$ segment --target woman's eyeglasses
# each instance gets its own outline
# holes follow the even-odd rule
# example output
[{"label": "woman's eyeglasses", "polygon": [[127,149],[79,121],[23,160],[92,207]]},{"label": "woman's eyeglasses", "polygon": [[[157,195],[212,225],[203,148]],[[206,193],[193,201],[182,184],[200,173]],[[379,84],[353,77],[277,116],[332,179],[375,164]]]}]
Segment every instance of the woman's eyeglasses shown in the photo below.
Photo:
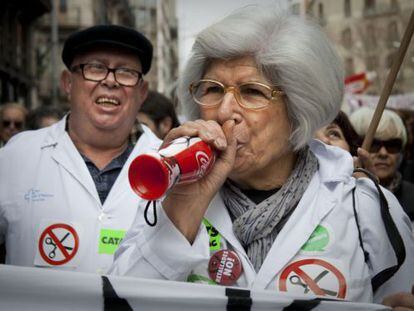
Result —
[{"label": "woman's eyeglasses", "polygon": [[386,147],[387,152],[393,154],[401,152],[403,147],[403,144],[401,139],[396,139],[384,140],[386,141],[374,139],[371,146],[370,151],[370,153],[377,153],[382,147]]},{"label": "woman's eyeglasses", "polygon": [[25,124],[21,121],[7,120],[3,120],[2,123],[3,128],[6,128],[11,127],[12,124],[16,129],[21,130],[23,128],[23,124]]},{"label": "woman's eyeglasses", "polygon": [[200,105],[208,107],[212,107],[221,103],[226,93],[229,92],[233,93],[239,105],[245,108],[253,110],[257,110],[265,108],[269,105],[272,100],[284,94],[282,91],[273,88],[265,84],[257,82],[250,82],[235,86],[226,86],[219,81],[207,79],[203,79],[199,81],[191,83],[189,90],[195,102]]}]

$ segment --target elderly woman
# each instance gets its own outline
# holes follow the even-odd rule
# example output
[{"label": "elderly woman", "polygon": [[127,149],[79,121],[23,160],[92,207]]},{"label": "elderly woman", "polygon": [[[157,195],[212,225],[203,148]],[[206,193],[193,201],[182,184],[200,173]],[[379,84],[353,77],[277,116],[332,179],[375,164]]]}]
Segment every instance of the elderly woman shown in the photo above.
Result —
[{"label": "elderly woman", "polygon": [[[403,159],[404,148],[407,142],[407,134],[405,126],[401,118],[396,112],[386,109],[382,116],[373,140],[370,150],[369,149],[372,165],[373,163],[372,171],[379,179],[381,185],[391,191],[397,198],[402,206],[409,216],[412,222],[414,220],[414,184],[407,181],[402,180],[402,176],[398,169]],[[371,108],[365,107],[357,110],[350,117],[355,129],[360,136],[365,136],[368,130],[369,124],[375,111]]]},{"label": "elderly woman", "polygon": [[[181,83],[181,102],[186,105],[193,121],[172,130],[166,137],[166,142],[181,136],[198,136],[217,150],[216,162],[210,173],[196,183],[174,186],[160,204],[158,225],[151,227],[146,225],[140,212],[117,253],[111,273],[153,278],[211,283],[277,291],[298,295],[314,295],[360,301],[376,301],[393,292],[410,290],[413,279],[414,252],[410,224],[394,196],[386,192],[392,214],[399,228],[405,244],[407,259],[396,275],[374,293],[370,279],[395,264],[396,260],[381,220],[377,190],[368,178],[355,180],[351,177],[353,166],[350,153],[310,140],[315,130],[329,123],[339,111],[343,85],[343,73],[339,59],[319,27],[281,9],[248,7],[238,11],[204,30],[197,37]],[[370,262],[365,262],[352,203],[352,192],[355,188],[356,205],[365,251],[370,253]]]}]

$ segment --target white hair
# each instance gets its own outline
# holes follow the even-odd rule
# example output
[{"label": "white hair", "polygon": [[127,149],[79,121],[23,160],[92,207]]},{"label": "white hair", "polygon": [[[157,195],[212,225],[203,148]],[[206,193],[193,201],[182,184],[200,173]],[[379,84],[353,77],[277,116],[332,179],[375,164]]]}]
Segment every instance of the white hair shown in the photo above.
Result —
[{"label": "white hair", "polygon": [[[404,148],[407,142],[407,133],[406,128],[400,116],[395,112],[391,110],[385,109],[380,120],[378,127],[374,136],[374,138],[381,140],[401,139]],[[363,107],[351,113],[350,120],[356,132],[361,136],[365,136],[367,132],[373,116],[375,110],[371,108],[367,107]]]},{"label": "white hair", "polygon": [[340,109],[343,92],[343,68],[342,63],[323,31],[317,24],[294,15],[279,5],[270,7],[256,6],[249,6],[238,10],[199,33],[193,46],[192,54],[181,77],[179,88],[179,97],[189,120],[200,118],[199,107],[193,100],[189,91],[189,86],[191,82],[201,79],[210,63],[215,60],[227,60],[249,55],[253,56],[261,73],[275,86],[282,90],[285,94],[284,100],[286,104],[292,131],[290,142],[295,150],[302,148],[312,138],[314,131],[332,121]]}]

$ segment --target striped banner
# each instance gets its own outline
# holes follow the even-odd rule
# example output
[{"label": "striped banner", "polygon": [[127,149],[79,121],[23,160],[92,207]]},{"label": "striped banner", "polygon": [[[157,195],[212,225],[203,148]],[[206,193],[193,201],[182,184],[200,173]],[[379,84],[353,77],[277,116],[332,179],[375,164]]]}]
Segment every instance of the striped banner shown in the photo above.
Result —
[{"label": "striped banner", "polygon": [[337,311],[348,310],[390,310],[382,305],[363,303],[354,303],[314,298],[308,299],[302,297],[298,299],[287,295],[270,291],[252,291],[235,288],[190,283],[121,277],[104,276],[93,274],[46,269],[0,265],[0,310],[40,310],[44,311],[53,310],[98,310],[103,311],[127,310],[154,311],[158,310],[181,311],[200,311],[227,310],[231,311],[268,310],[333,310]]}]

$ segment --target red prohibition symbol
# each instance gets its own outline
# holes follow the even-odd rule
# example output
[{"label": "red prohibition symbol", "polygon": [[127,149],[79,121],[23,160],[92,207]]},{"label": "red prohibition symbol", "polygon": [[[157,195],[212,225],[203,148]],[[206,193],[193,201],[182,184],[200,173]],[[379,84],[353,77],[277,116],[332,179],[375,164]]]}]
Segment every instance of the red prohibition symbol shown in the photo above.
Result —
[{"label": "red prohibition symbol", "polygon": [[[67,224],[62,223],[58,223],[49,226],[44,230],[40,236],[38,244],[39,252],[43,260],[45,260],[48,264],[52,265],[57,266],[65,264],[75,257],[79,247],[79,238],[77,233],[75,229],[71,226]],[[61,239],[55,234],[60,231]],[[47,251],[44,249],[47,248]]]},{"label": "red prohibition symbol", "polygon": [[[287,281],[294,285],[303,287],[305,295],[310,291],[319,296],[328,296],[345,299],[347,287],[345,278],[341,272],[333,265],[321,259],[304,259],[292,263],[285,268],[281,274],[279,281],[279,285],[280,291],[288,292]],[[317,283],[327,275],[331,275],[337,283],[337,287],[335,289],[329,289],[323,288]],[[321,271],[314,279],[306,272],[302,268],[307,266],[308,266]]]}]

